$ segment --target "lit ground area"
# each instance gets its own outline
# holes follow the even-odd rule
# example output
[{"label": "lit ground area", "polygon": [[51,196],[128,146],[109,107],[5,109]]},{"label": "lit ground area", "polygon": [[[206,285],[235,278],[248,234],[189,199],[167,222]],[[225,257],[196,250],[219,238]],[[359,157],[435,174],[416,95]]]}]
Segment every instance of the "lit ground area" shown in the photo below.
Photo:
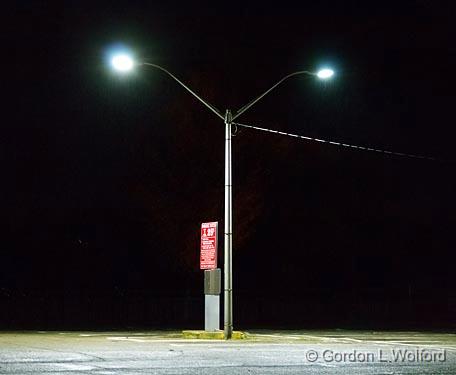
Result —
[{"label": "lit ground area", "polygon": [[456,335],[451,333],[336,331],[251,331],[246,340],[228,341],[192,340],[183,339],[179,331],[158,332],[0,332],[0,374],[124,374],[298,374],[456,374]]}]

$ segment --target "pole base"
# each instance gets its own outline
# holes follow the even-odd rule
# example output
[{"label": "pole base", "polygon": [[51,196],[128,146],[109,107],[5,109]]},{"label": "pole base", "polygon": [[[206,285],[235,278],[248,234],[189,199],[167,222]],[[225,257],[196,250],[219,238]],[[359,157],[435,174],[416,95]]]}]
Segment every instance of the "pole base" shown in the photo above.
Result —
[{"label": "pole base", "polygon": [[[224,340],[225,338],[224,331],[220,330],[211,332],[200,330],[183,330],[182,333],[184,339],[211,339]],[[233,331],[231,339],[238,340],[246,339],[248,335],[244,332],[240,331]]]}]

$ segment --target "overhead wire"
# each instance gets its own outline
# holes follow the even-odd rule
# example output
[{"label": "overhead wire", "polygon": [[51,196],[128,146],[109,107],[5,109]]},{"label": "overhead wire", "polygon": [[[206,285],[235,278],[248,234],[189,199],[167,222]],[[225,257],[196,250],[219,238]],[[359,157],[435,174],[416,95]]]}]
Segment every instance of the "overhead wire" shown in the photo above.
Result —
[{"label": "overhead wire", "polygon": [[236,122],[233,122],[234,125],[246,128],[250,128],[256,130],[292,137],[306,140],[315,142],[324,143],[328,144],[347,148],[360,150],[398,156],[419,159],[423,159],[433,161],[445,162],[449,162],[454,163],[454,161],[445,160],[434,157],[414,154],[399,152],[357,145],[339,142],[323,139],[290,133],[260,127]]}]

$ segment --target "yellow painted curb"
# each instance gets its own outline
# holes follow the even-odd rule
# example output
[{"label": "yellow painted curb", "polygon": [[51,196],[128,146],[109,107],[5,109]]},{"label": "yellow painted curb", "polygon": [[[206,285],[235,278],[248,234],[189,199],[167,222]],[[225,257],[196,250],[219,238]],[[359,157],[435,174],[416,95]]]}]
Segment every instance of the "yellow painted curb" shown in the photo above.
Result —
[{"label": "yellow painted curb", "polygon": [[[188,339],[215,339],[222,340],[225,338],[224,335],[224,331],[218,331],[210,332],[199,330],[182,330],[183,338]],[[244,339],[246,338],[246,334],[244,332],[238,331],[233,331],[232,335],[232,339],[237,340]]]}]

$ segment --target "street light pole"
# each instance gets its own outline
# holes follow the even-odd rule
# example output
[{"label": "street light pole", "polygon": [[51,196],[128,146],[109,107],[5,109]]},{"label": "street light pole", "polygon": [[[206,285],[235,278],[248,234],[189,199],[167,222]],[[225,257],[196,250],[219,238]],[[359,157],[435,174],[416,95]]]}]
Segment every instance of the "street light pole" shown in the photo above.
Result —
[{"label": "street light pole", "polygon": [[224,118],[219,110],[198,95],[169,71],[162,67],[156,64],[143,62],[139,65],[146,65],[161,70],[173,79],[210,110],[220,118],[224,120],[225,126],[225,180],[224,193],[225,197],[224,206],[224,335],[226,339],[231,339],[233,330],[233,302],[232,279],[232,187],[232,150],[231,146],[232,134],[231,128],[233,118],[230,110],[227,109]]},{"label": "street light pole", "polygon": [[224,238],[224,333],[225,339],[231,339],[233,329],[232,292],[232,152],[231,145],[232,133],[231,134],[232,119],[231,110],[226,110],[224,122],[225,122],[225,193]]},{"label": "street light pole", "polygon": [[[321,79],[326,79],[331,77],[334,72],[329,69],[322,69],[318,73],[307,71],[296,71],[284,77],[263,93],[238,110],[233,116],[231,112],[228,108],[223,116],[220,110],[203,99],[175,76],[170,72],[164,68],[156,64],[145,62],[140,62],[135,65],[145,65],[161,70],[178,83],[193,96],[217,116],[225,122],[225,183],[224,192],[225,196],[224,213],[224,333],[225,339],[231,339],[233,331],[233,300],[232,277],[232,237],[233,233],[232,229],[232,150],[231,146],[232,134],[232,124],[234,120],[241,115],[284,81],[291,77],[304,74],[305,75],[316,76]],[[125,55],[121,55],[114,58],[112,63],[115,68],[121,71],[126,71],[131,69],[134,65],[133,59]]]}]

